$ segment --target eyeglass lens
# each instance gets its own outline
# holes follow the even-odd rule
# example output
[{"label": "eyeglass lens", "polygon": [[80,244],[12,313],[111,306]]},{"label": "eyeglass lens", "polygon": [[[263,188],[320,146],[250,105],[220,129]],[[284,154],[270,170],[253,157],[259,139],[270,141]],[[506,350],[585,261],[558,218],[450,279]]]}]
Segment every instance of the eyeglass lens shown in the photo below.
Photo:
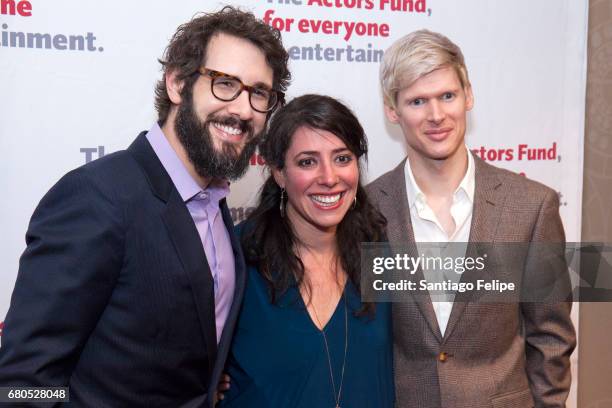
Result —
[{"label": "eyeglass lens", "polygon": [[[220,76],[212,78],[212,89],[214,96],[225,101],[230,101],[236,99],[244,86],[238,79],[228,77]],[[250,103],[253,109],[260,112],[267,112],[276,104],[276,96],[275,92],[263,88],[249,87],[248,89]]]}]

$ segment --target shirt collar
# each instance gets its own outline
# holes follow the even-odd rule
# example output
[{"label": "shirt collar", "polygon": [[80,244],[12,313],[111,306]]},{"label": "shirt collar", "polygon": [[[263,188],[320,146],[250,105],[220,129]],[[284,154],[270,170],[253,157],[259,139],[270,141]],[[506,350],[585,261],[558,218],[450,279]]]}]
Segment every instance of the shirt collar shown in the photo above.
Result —
[{"label": "shirt collar", "polygon": [[214,208],[219,208],[218,204],[222,199],[226,198],[230,191],[228,182],[224,180],[220,180],[214,179],[208,186],[204,191],[208,192],[210,201]]},{"label": "shirt collar", "polygon": [[[178,191],[183,201],[187,202],[203,190],[189,173],[168,141],[159,125],[155,123],[146,136],[153,149]],[[225,180],[213,180],[205,190],[209,192],[211,202],[217,203],[229,194],[229,183]]]},{"label": "shirt collar", "polygon": [[[454,193],[455,197],[462,192],[466,195],[470,202],[473,203],[474,199],[475,185],[475,166],[473,157],[466,145],[468,160],[468,166],[465,174]],[[426,197],[416,182],[410,166],[409,158],[407,156],[404,170],[405,174],[406,186],[408,203],[411,209],[415,204],[418,201],[424,204],[426,203]]]},{"label": "shirt collar", "polygon": [[464,177],[460,183],[455,193],[456,194],[461,190],[466,194],[471,204],[474,202],[475,186],[475,166],[474,159],[470,151],[466,146],[467,153],[468,159],[468,167],[466,173]]}]

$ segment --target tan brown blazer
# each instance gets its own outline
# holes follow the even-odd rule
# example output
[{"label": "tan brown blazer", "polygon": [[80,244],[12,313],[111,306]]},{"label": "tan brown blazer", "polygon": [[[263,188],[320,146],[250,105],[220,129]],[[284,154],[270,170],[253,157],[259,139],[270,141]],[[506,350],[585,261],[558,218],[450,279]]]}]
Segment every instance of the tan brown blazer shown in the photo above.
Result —
[{"label": "tan brown blazer", "polygon": [[[406,302],[393,303],[394,362],[397,408],[471,408],[490,407],[495,408],[564,407],[570,385],[569,357],[575,346],[575,333],[570,317],[571,303],[507,303],[489,304],[461,301],[459,294],[455,301],[444,337],[439,329],[431,301],[417,301],[409,296]],[[494,167],[475,157],[475,196],[469,242],[564,242],[565,238],[559,211],[558,195],[550,188],[511,172]],[[390,243],[412,243],[414,238],[407,198],[404,168],[405,161],[367,186],[369,197],[388,220],[387,232]],[[569,278],[564,275],[564,285],[569,285]]]}]

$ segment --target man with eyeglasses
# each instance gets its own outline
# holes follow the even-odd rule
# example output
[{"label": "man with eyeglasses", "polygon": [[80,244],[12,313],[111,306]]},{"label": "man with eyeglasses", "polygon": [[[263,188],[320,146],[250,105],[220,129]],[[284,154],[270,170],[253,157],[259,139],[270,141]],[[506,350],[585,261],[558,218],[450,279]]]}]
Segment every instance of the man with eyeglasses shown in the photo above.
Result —
[{"label": "man with eyeglasses", "polygon": [[141,133],[127,150],[111,154],[68,173],[43,198],[32,217],[26,237],[27,247],[20,261],[20,269],[5,324],[0,355],[0,386],[27,387],[68,386],[73,406],[149,407],[162,406],[213,406],[243,292],[245,280],[244,262],[225,199],[229,191],[229,180],[237,179],[244,173],[271,112],[284,102],[283,92],[289,83],[288,56],[282,45],[279,32],[247,13],[227,6],[220,12],[202,15],[179,27],[166,50],[163,77],[156,87],[158,122],[147,132]]}]

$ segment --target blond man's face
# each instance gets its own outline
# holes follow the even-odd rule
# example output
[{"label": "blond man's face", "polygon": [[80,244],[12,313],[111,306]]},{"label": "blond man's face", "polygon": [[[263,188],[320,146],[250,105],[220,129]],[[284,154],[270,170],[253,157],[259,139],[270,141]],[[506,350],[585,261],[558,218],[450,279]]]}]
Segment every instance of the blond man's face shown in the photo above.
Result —
[{"label": "blond man's face", "polygon": [[473,96],[469,84],[464,88],[456,71],[451,67],[443,67],[423,76],[415,81],[409,86],[400,90],[397,95],[395,108],[385,104],[385,112],[390,122],[398,124],[402,130],[407,143],[410,155],[422,160],[447,160],[456,157],[459,153],[464,143],[467,112],[473,108]]}]

